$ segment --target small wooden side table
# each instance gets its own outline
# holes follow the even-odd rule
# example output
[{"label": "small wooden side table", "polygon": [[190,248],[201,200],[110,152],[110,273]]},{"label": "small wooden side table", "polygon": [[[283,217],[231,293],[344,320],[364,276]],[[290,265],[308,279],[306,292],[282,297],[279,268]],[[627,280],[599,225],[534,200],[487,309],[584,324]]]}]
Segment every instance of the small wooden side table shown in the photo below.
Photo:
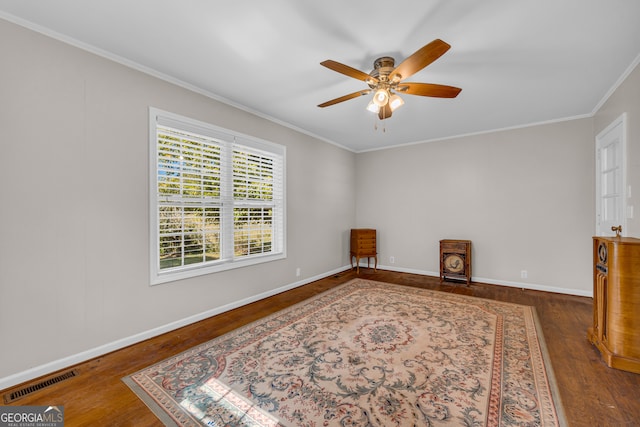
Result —
[{"label": "small wooden side table", "polygon": [[356,267],[358,275],[359,273],[359,262],[360,258],[367,258],[367,266],[369,267],[370,258],[374,258],[375,261],[374,270],[377,270],[377,252],[376,229],[351,229],[350,240],[350,259],[352,270],[353,268],[353,258],[356,257]]},{"label": "small wooden side table", "polygon": [[440,241],[440,282],[448,278],[452,279],[465,280],[468,287],[471,281],[471,240],[456,240],[446,239]]}]

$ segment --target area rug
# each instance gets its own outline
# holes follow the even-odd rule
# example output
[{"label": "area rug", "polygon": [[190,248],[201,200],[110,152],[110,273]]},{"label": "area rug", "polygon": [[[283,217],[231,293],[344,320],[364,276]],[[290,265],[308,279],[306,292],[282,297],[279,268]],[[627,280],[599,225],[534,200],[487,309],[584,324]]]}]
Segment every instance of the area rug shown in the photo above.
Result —
[{"label": "area rug", "polygon": [[191,426],[461,426],[565,426],[565,422],[542,336],[533,307],[360,279],[354,280],[144,369],[123,379],[166,425]]}]

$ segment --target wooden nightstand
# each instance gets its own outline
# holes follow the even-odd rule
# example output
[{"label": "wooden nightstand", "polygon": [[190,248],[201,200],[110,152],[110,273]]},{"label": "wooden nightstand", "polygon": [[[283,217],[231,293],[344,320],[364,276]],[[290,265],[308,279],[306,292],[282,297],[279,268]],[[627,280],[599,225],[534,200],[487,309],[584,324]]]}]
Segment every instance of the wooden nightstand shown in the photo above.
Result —
[{"label": "wooden nightstand", "polygon": [[360,258],[367,258],[368,266],[369,267],[370,258],[374,258],[375,262],[374,267],[375,271],[377,268],[377,252],[376,229],[351,229],[350,242],[350,259],[352,270],[353,268],[353,258],[356,257],[356,265],[357,273],[359,273],[359,262]]},{"label": "wooden nightstand", "polygon": [[440,240],[440,282],[448,278],[453,279],[465,280],[468,286],[471,281],[471,240],[447,240]]}]

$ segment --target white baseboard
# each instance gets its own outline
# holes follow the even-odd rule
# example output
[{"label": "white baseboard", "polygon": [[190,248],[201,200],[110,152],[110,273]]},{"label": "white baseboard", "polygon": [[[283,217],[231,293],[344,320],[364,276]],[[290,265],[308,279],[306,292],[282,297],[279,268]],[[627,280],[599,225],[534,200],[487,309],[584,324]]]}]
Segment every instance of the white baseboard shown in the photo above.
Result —
[{"label": "white baseboard", "polygon": [[[524,282],[509,281],[492,279],[472,276],[472,281],[482,283],[532,290],[542,291],[565,294],[578,296],[593,297],[593,290],[587,290],[589,291],[567,288],[562,288],[553,286]],[[430,276],[439,277],[439,272],[411,269],[393,266],[379,265],[378,268],[388,270]]]},{"label": "white baseboard", "polygon": [[[295,288],[352,268],[348,265],[311,277],[256,295],[237,301],[152,329],[118,340],[63,358],[5,377],[0,379],[0,391],[16,385],[89,360],[154,337],[248,304]],[[477,277],[472,277],[473,281],[504,286],[582,296],[592,297],[592,292],[578,290],[553,287],[545,285],[497,280]],[[411,269],[394,266],[378,265],[380,269],[423,275],[439,277],[439,272]],[[361,263],[361,268],[367,265]]]},{"label": "white baseboard", "polygon": [[350,269],[350,266],[344,266],[337,269],[315,276],[303,279],[293,283],[256,295],[237,301],[152,329],[118,340],[60,359],[5,377],[0,379],[0,390],[5,389],[89,360],[157,336],[205,319],[277,294]]}]

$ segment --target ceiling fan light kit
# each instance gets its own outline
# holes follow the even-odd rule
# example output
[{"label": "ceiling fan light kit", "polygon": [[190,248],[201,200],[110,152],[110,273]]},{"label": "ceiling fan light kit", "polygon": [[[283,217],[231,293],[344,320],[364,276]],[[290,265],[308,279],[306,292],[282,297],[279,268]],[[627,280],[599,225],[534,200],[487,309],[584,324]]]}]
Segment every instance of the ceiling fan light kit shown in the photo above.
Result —
[{"label": "ceiling fan light kit", "polygon": [[394,111],[398,108],[404,105],[404,101],[399,95],[395,94],[394,94],[390,97],[389,102],[389,104],[392,111]]},{"label": "ceiling fan light kit", "polygon": [[332,60],[323,61],[321,65],[345,75],[365,82],[371,89],[358,91],[317,105],[322,108],[374,92],[373,98],[367,106],[367,110],[376,113],[381,120],[391,117],[392,112],[404,104],[403,100],[396,92],[413,95],[446,98],[454,98],[460,93],[461,89],[456,87],[436,84],[404,82],[402,81],[429,65],[441,56],[449,49],[450,45],[440,39],[436,39],[415,52],[396,67],[394,58],[385,56],[374,60],[374,68],[369,74]]},{"label": "ceiling fan light kit", "polygon": [[386,105],[390,98],[389,93],[387,89],[381,88],[376,91],[374,95],[373,102],[379,107]]},{"label": "ceiling fan light kit", "polygon": [[373,113],[378,113],[380,106],[375,103],[373,99],[369,102],[369,103],[366,108],[367,110]]}]

